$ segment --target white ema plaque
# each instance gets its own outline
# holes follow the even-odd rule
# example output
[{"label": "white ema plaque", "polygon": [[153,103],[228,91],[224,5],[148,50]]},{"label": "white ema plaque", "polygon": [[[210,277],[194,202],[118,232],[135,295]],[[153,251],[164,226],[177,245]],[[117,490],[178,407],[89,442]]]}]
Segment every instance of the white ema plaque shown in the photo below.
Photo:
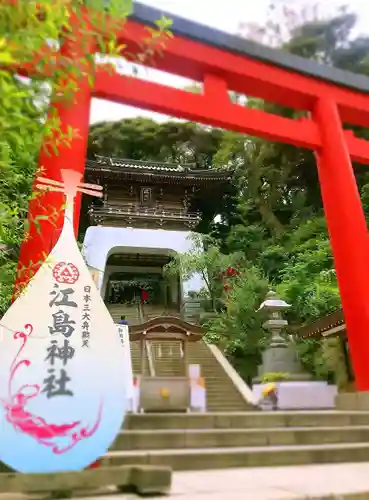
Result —
[{"label": "white ema plaque", "polygon": [[76,171],[63,171],[64,184],[41,178],[39,188],[65,192],[67,201],[64,224],[59,240],[44,263],[24,291],[16,300],[2,319],[0,351],[0,459],[11,468],[22,473],[45,473],[83,469],[105,454],[120,430],[126,411],[127,372],[124,368],[124,350],[115,325],[99,294],[95,284],[78,248],[73,231],[73,205],[77,190],[93,195],[101,196],[100,187],[79,183],[81,177]]}]

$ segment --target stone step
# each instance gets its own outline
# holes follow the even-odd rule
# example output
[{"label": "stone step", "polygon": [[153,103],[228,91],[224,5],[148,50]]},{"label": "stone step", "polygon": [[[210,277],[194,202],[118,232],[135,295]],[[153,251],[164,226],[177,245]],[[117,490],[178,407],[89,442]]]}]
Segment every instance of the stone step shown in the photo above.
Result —
[{"label": "stone step", "polygon": [[156,370],[158,370],[171,373],[171,372],[178,371],[185,373],[185,366],[181,361],[177,361],[177,362],[170,365],[165,365],[161,363],[156,360],[154,360],[154,365],[155,363]]},{"label": "stone step", "polygon": [[88,469],[77,471],[57,472],[45,474],[17,474],[7,471],[0,474],[0,497],[8,500],[12,499],[49,498],[81,498],[86,495],[101,498],[101,492],[111,493],[112,489],[120,491],[135,491],[142,496],[167,494],[170,490],[172,479],[172,472],[170,468],[131,465],[124,467],[100,467],[94,470]]},{"label": "stone step", "polygon": [[223,400],[232,399],[232,400],[237,399],[237,400],[242,399],[242,396],[237,392],[231,392],[233,393],[227,392],[229,393],[225,392],[223,394],[219,394],[220,391],[213,391],[207,390],[206,394],[208,398]]},{"label": "stone step", "polygon": [[[243,410],[244,410],[244,408],[239,406],[228,406],[227,405],[226,410],[228,413],[238,413]],[[218,406],[214,405],[214,407],[210,406],[208,406],[207,410],[213,412],[215,412],[220,409],[219,408]],[[223,407],[222,410],[224,410]]]},{"label": "stone step", "polygon": [[213,412],[226,411],[229,413],[238,413],[245,410],[245,405],[243,404],[226,405],[218,404],[208,404],[207,407],[207,411],[209,412]]},{"label": "stone step", "polygon": [[157,450],[143,451],[139,450],[131,451],[110,451],[102,458],[102,464],[109,466],[136,464],[141,465],[152,465],[169,466],[174,470],[197,470],[250,467],[314,464],[323,463],[363,462],[368,460],[369,454],[369,443],[346,443],[342,444],[329,444],[294,446],[239,447],[231,448],[201,448],[170,450]]},{"label": "stone step", "polygon": [[207,394],[207,402],[213,401],[214,402],[222,402],[227,403],[225,402],[230,402],[234,403],[235,402],[240,403],[244,401],[242,397],[235,394],[224,395],[224,397],[223,397],[216,395]]},{"label": "stone step", "polygon": [[[206,398],[208,402],[212,401],[219,402],[225,402],[223,403],[230,402],[244,402],[244,401],[241,395],[239,397],[237,393],[234,393],[228,394],[225,392],[223,398],[223,394],[215,395],[217,394],[206,394]],[[246,409],[245,407],[243,411],[247,411],[247,407]]]},{"label": "stone step", "polygon": [[369,425],[367,426],[356,426],[316,427],[312,428],[302,427],[255,429],[192,429],[158,430],[154,432],[150,430],[129,430],[121,431],[113,446],[111,451],[139,450],[210,448],[263,446],[298,445],[309,445],[343,443],[363,443],[369,441]]},{"label": "stone step", "polygon": [[[244,409],[245,404],[241,398],[236,398],[236,396],[231,398],[231,397],[223,399],[217,398],[207,398],[207,405],[208,407],[212,405],[218,405],[222,404],[224,407],[231,406],[238,406],[242,409],[239,411],[243,411],[245,408]],[[224,410],[220,410],[222,411],[226,411],[225,408]]]},{"label": "stone step", "polygon": [[[201,368],[201,373],[205,380],[205,384],[207,391],[207,407],[208,411],[222,411],[234,412],[252,410],[252,406],[241,396],[221,365],[213,355],[206,345],[202,341],[188,344],[188,363],[192,363],[200,364]],[[151,343],[155,372],[156,376],[183,376],[185,369],[184,361],[181,356],[180,345],[179,341],[168,342],[152,341]],[[137,360],[134,365],[136,372],[139,366]]]},{"label": "stone step", "polygon": [[266,412],[257,411],[239,412],[219,412],[196,414],[165,413],[145,414],[127,415],[124,426],[125,429],[147,430],[172,429],[212,429],[216,428],[227,429],[273,428],[294,427],[321,427],[364,426],[369,425],[369,412],[363,411],[357,412],[351,411],[331,411],[298,411],[290,412],[286,411]]},{"label": "stone step", "polygon": [[224,398],[218,395],[212,395],[207,394],[207,400],[208,402],[212,401],[217,402],[225,402],[223,403],[230,402],[243,402],[242,396],[237,396],[239,395],[235,394],[224,395]]},{"label": "stone step", "polygon": [[[207,397],[207,404],[208,406],[213,404],[218,405],[223,403],[224,407],[231,405],[232,406],[237,405],[243,408],[244,409],[239,411],[244,411],[248,408],[244,408],[245,404],[244,400],[240,397],[234,396],[229,396],[224,398],[214,397],[209,397],[209,394]],[[222,411],[227,411],[225,410],[219,410]]]},{"label": "stone step", "polygon": [[[229,387],[226,385],[221,385],[217,387],[211,387],[213,386],[207,387],[206,384],[206,379],[205,382],[205,386],[207,390],[207,394],[213,396],[217,396],[219,393],[221,388],[222,389],[226,389]],[[238,391],[235,391],[231,393],[225,393],[218,397],[227,397],[235,395],[239,396],[238,395]]]},{"label": "stone step", "polygon": [[214,387],[208,384],[206,384],[206,378],[205,381],[205,387],[207,396],[213,397],[211,398],[217,397],[220,399],[232,397],[233,398],[235,397],[242,398],[242,397],[236,387],[234,386],[221,385],[217,387]]}]

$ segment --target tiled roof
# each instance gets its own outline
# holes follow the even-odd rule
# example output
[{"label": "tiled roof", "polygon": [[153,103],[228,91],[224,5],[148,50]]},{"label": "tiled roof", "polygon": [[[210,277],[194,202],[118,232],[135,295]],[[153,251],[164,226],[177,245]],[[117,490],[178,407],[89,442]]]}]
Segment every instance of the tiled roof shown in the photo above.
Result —
[{"label": "tiled roof", "polygon": [[196,166],[193,164],[187,164],[183,166],[179,164],[166,163],[162,162],[153,162],[137,160],[128,159],[124,159],[109,157],[99,155],[95,155],[95,160],[97,164],[103,165],[107,165],[115,167],[131,168],[135,169],[146,170],[150,170],[170,172],[184,172],[192,169]]},{"label": "tiled roof", "polygon": [[305,338],[318,337],[332,329],[345,324],[345,321],[342,308],[331,313],[326,316],[319,319],[314,322],[304,326],[296,331],[296,334],[301,338]]},{"label": "tiled roof", "polygon": [[95,155],[95,160],[87,160],[87,169],[95,171],[109,172],[117,174],[125,173],[128,175],[151,174],[155,174],[159,177],[171,178],[179,180],[194,179],[208,181],[222,181],[231,179],[233,171],[229,169],[198,169],[195,164],[185,164],[183,165],[171,163],[125,159],[110,157],[99,155]]}]

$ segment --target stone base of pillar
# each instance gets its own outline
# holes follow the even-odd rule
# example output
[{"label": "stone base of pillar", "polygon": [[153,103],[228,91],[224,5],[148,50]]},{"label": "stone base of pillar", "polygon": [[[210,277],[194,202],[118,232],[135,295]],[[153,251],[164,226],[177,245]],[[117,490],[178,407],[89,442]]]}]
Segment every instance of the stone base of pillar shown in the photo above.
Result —
[{"label": "stone base of pillar", "polygon": [[341,393],[337,395],[336,400],[336,406],[337,410],[348,411],[369,411],[369,391],[362,391],[364,392]]}]

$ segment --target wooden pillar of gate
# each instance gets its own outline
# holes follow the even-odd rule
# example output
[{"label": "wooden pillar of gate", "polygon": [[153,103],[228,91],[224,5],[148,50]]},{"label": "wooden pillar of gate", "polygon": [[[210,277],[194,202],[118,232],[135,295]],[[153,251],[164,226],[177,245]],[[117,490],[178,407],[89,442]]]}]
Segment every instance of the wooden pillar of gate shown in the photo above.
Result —
[{"label": "wooden pillar of gate", "polygon": [[330,97],[323,97],[316,103],[313,116],[320,130],[322,141],[322,147],[316,154],[322,198],[324,207],[344,313],[350,350],[355,375],[357,391],[369,391],[369,306],[368,295],[369,273],[369,237],[365,218],[337,105]]}]

